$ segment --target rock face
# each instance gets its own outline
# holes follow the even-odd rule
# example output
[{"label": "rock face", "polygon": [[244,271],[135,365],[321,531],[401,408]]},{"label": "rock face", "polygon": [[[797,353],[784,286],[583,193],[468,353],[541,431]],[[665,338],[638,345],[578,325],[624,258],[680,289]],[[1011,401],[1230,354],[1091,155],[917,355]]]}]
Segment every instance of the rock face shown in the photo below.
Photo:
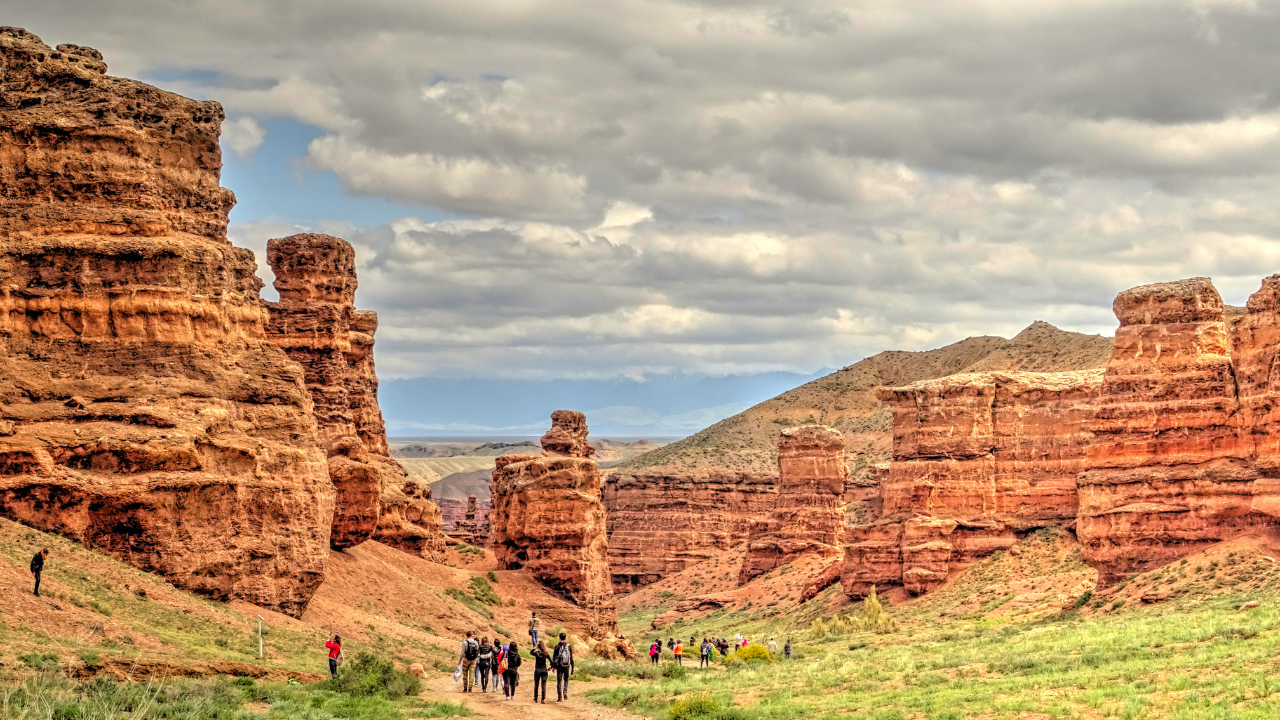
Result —
[{"label": "rock face", "polygon": [[[1253,461],[1258,440],[1265,449],[1272,431],[1272,362],[1275,352],[1274,280],[1253,297],[1234,335],[1236,367],[1223,302],[1207,277],[1133,288],[1117,296],[1113,307],[1120,324],[1092,430],[1095,436],[1088,452],[1089,469],[1080,476],[1079,532],[1085,561],[1098,569],[1104,586],[1260,524],[1275,521],[1255,506],[1258,470]],[[1249,409],[1242,413],[1237,383]]]},{"label": "rock face", "polygon": [[492,505],[489,518],[492,545],[500,566],[506,569],[526,569],[549,589],[586,610],[591,634],[597,638],[616,632],[617,614],[610,582],[604,506],[601,501],[601,476],[595,463],[582,454],[589,447],[584,415],[560,410],[554,416],[556,425],[544,440],[544,454],[505,455],[497,458],[491,489]]},{"label": "rock face", "polygon": [[773,510],[768,517],[752,523],[747,548],[738,582],[743,584],[805,553],[832,557],[840,554],[840,544],[845,522],[845,512],[842,506],[848,475],[844,460],[844,439],[841,433],[829,427],[810,425],[783,430],[778,442],[779,472],[778,492]]},{"label": "rock face", "polygon": [[0,27],[0,306],[0,514],[43,530],[57,532],[212,598],[240,598],[298,616],[323,577],[335,499],[300,368],[266,338],[267,309],[260,299],[253,254],[229,244],[224,234],[234,195],[219,186],[221,106],[192,100],[133,81],[108,76],[99,52],[67,44],[55,50],[24,30]]},{"label": "rock face", "polygon": [[894,454],[887,478],[880,487],[880,516],[847,529],[845,565],[842,579],[847,595],[864,596],[871,586],[902,586],[916,595],[937,587],[952,573],[995,551],[1011,546],[1021,533],[1049,525],[1071,525],[1077,509],[1076,475],[1083,469],[1090,436],[1086,426],[1094,412],[1102,381],[1102,370],[1056,373],[991,372],[960,375],[877,391],[893,412]]},{"label": "rock face", "polygon": [[410,479],[400,464],[391,458],[377,398],[378,383],[372,353],[377,325],[376,313],[353,308],[357,285],[354,249],[345,240],[327,235],[301,234],[268,241],[267,254],[280,300],[269,304],[268,337],[303,367],[320,436],[327,455],[328,474],[337,493],[330,544],[335,549],[346,549],[371,538],[430,559],[443,559],[443,544],[440,511],[431,501],[430,486]]}]

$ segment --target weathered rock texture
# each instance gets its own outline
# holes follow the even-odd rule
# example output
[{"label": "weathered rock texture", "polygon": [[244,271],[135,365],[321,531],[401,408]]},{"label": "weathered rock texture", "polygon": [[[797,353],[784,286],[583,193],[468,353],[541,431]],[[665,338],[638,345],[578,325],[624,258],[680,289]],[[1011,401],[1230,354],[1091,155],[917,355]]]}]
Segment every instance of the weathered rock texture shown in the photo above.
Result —
[{"label": "weathered rock texture", "polygon": [[320,582],[327,557],[334,498],[301,369],[265,338],[266,315],[252,252],[231,246],[224,235],[234,195],[219,186],[221,106],[213,102],[198,102],[130,80],[110,77],[99,52],[67,44],[54,50],[26,31],[0,27],[0,332],[0,514],[44,530],[57,532],[215,599],[240,598],[298,616]]},{"label": "weathered rock texture", "polygon": [[774,508],[767,517],[751,524],[747,548],[738,582],[743,584],[804,554],[815,554],[828,557],[838,556],[846,518],[843,502],[848,475],[844,460],[844,440],[841,433],[829,427],[810,425],[782,430],[778,441],[779,475],[778,490]]},{"label": "weathered rock texture", "polygon": [[877,391],[893,412],[894,458],[881,489],[881,514],[870,522],[848,528],[843,586],[850,596],[863,596],[871,586],[903,586],[912,593],[924,593],[945,581],[950,574],[999,549],[1011,546],[1021,533],[1049,525],[1071,525],[1077,509],[1076,475],[1083,469],[1090,436],[1086,426],[1093,415],[1103,376],[1101,369],[1058,373],[992,372],[960,375]]},{"label": "weathered rock texture", "polygon": [[[1272,362],[1275,352],[1274,280],[1250,299],[1248,313],[1239,320],[1235,339],[1236,367],[1223,302],[1207,277],[1133,288],[1117,296],[1113,307],[1120,324],[1097,413],[1090,427],[1095,436],[1088,453],[1089,468],[1080,478],[1079,532],[1085,561],[1098,569],[1102,586],[1156,566],[1255,525],[1274,522],[1267,492],[1255,508],[1258,472],[1255,447],[1267,448],[1272,429]],[[1241,413],[1241,396],[1245,397],[1248,411]]]},{"label": "weathered rock texture", "polygon": [[601,501],[601,477],[595,462],[580,454],[588,447],[585,419],[582,414],[559,411],[554,415],[556,426],[544,441],[544,454],[505,455],[497,458],[491,490],[492,504],[489,520],[493,549],[503,569],[525,569],[553,592],[577,604],[588,613],[591,635],[599,637],[616,632],[617,616],[610,579],[604,507]]},{"label": "weathered rock texture", "polygon": [[922,352],[883,352],[759,404],[687,438],[620,464],[606,477],[605,500],[609,515],[610,557],[616,592],[627,592],[746,543],[751,522],[768,514],[775,504],[778,466],[775,441],[779,428],[814,423],[833,427],[844,435],[852,520],[865,521],[876,516],[877,484],[873,469],[891,458],[891,413],[875,395],[875,389],[960,373],[986,371],[1064,371],[1103,367],[1110,352],[1111,338],[1066,332],[1037,321],[1013,338],[973,337],[943,348]]},{"label": "weathered rock texture", "polygon": [[326,450],[329,476],[337,493],[330,544],[335,550],[351,547],[373,537],[387,544],[429,559],[442,559],[444,541],[440,511],[431,501],[430,486],[410,478],[401,465],[390,457],[385,428],[377,401],[378,382],[372,354],[377,323],[376,313],[354,309],[357,284],[354,248],[341,238],[316,234],[301,234],[268,241],[267,256],[274,273],[279,302],[269,304],[268,337],[303,367],[322,444]]}]

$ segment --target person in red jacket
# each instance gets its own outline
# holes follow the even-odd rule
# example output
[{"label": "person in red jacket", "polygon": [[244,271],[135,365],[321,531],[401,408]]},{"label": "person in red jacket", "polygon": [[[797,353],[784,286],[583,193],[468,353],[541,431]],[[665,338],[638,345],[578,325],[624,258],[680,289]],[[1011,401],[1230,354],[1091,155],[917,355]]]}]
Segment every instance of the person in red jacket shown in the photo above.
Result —
[{"label": "person in red jacket", "polygon": [[329,651],[328,660],[331,677],[336,677],[337,670],[339,659],[341,655],[341,643],[340,636],[335,634],[332,641],[326,641],[325,646]]}]

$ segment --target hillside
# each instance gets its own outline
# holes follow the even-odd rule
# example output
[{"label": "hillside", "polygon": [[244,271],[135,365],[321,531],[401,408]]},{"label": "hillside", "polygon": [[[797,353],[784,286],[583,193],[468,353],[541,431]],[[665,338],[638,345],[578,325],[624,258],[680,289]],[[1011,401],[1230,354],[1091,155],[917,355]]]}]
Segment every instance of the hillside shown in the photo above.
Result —
[{"label": "hillside", "polygon": [[867,465],[889,459],[890,417],[873,393],[876,386],[893,386],[965,372],[998,370],[1057,371],[1103,367],[1111,351],[1112,338],[1064,331],[1038,320],[1011,339],[989,336],[973,337],[936,350],[917,352],[885,351],[787,392],[722,421],[694,435],[618,465],[613,472],[618,475],[675,476],[701,476],[716,475],[768,477],[776,474],[776,437],[781,428],[817,422],[844,431],[850,465],[857,478]]}]

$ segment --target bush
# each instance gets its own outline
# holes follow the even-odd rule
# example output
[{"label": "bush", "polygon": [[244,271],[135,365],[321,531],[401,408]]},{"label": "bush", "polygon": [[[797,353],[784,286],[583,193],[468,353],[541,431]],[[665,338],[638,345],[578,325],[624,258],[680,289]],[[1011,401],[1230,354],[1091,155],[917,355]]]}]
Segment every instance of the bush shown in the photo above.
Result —
[{"label": "bush", "polygon": [[493,570],[486,572],[486,576],[489,581],[495,584],[498,584],[498,579]]},{"label": "bush", "polygon": [[101,659],[97,652],[90,650],[85,650],[80,653],[80,658],[87,668],[95,668],[100,665]]},{"label": "bush", "polygon": [[37,670],[56,670],[61,668],[61,664],[58,655],[51,653],[31,653],[18,656],[18,659],[25,665],[30,668]]},{"label": "bush", "polygon": [[748,661],[753,661],[774,662],[775,658],[767,649],[759,645],[749,645],[739,649],[728,656],[725,663],[731,666],[736,666]]},{"label": "bush", "polygon": [[397,670],[391,662],[377,657],[367,652],[361,652],[354,661],[343,666],[336,677],[324,683],[329,689],[358,697],[383,696],[389,698],[396,698],[419,694],[422,690],[422,681],[416,676]]},{"label": "bush", "polygon": [[470,595],[456,588],[446,588],[446,594],[453,599],[461,603],[470,609],[490,620],[494,617],[492,612],[483,604]]},{"label": "bush", "polygon": [[691,718],[699,718],[714,714],[724,709],[716,699],[707,695],[697,695],[672,702],[668,709],[669,720],[687,720]]},{"label": "bush", "polygon": [[661,671],[662,677],[669,679],[682,679],[686,677],[689,671],[683,666],[672,663],[663,665]]},{"label": "bush", "polygon": [[1093,591],[1091,590],[1086,590],[1082,595],[1078,597],[1073,605],[1072,609],[1077,610],[1079,609],[1089,602],[1092,597]]},{"label": "bush", "polygon": [[471,578],[470,583],[473,597],[486,605],[503,605],[502,601],[485,578],[477,576]]}]

